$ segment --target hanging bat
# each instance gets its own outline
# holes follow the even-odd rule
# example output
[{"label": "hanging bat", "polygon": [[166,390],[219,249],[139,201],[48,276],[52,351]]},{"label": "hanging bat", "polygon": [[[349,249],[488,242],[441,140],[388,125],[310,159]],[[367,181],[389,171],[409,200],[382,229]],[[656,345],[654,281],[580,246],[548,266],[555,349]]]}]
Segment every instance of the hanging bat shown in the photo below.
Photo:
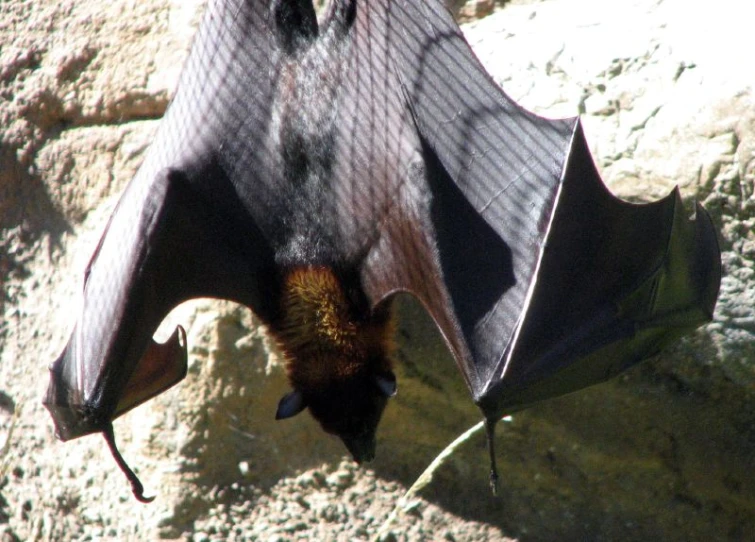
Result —
[{"label": "hanging bat", "polygon": [[495,473],[492,432],[503,413],[606,380],[712,318],[721,276],[720,252],[711,219],[698,204],[694,221],[687,218],[678,191],[655,203],[636,205],[613,198],[599,178],[578,119],[546,120],[519,107],[489,78],[440,0],[333,0],[319,23],[310,0],[218,0],[210,3],[172,102],[138,173],[125,190],[85,272],[82,310],[67,347],[53,365],[45,402],[62,441],[102,431],[137,497],[145,501],[141,485],[115,448],[111,420],[180,381],[186,373],[186,337],[180,326],[164,345],[153,342],[152,334],[167,312],[181,301],[198,297],[226,298],[248,306],[266,324],[283,351],[292,391],[281,400],[275,417],[288,418],[307,408],[326,431],[340,437],[357,462],[374,456],[376,428],[388,398],[397,391],[392,366],[393,296],[404,291],[416,296],[435,321],[487,423],[493,480]]}]

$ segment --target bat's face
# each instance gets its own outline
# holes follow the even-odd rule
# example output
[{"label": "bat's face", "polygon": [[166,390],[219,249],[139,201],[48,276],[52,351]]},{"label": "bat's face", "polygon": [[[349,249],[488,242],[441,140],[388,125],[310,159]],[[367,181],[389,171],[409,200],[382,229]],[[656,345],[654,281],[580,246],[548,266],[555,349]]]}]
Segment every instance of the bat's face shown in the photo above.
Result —
[{"label": "bat's face", "polygon": [[281,419],[291,417],[307,407],[325,431],[340,437],[355,460],[359,463],[372,460],[375,454],[375,433],[388,399],[396,393],[395,376],[391,373],[382,373],[368,377],[356,377],[328,386],[323,386],[309,393],[296,390],[283,397],[280,401],[276,418]]},{"label": "bat's face", "polygon": [[361,379],[361,382],[350,382],[345,386],[340,386],[310,399],[308,405],[313,416],[321,425],[325,431],[340,437],[355,460],[359,463],[372,460],[375,454],[375,434],[388,398],[395,394],[396,389],[395,378],[392,374],[386,375],[378,375],[373,378]]}]

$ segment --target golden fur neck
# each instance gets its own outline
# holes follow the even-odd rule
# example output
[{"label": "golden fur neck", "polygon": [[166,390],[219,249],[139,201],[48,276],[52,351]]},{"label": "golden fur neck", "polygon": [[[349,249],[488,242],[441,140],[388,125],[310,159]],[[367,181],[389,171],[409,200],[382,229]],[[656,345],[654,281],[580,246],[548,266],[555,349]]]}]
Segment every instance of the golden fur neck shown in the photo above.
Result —
[{"label": "golden fur neck", "polygon": [[390,371],[391,365],[389,358],[393,351],[393,322],[389,309],[374,313],[361,314],[355,303],[347,297],[344,286],[332,269],[327,267],[308,266],[294,268],[285,276],[281,301],[281,315],[273,329],[281,350],[285,353],[287,371],[292,384],[296,389],[315,390],[320,387],[344,382],[361,374],[370,374],[381,371]]}]

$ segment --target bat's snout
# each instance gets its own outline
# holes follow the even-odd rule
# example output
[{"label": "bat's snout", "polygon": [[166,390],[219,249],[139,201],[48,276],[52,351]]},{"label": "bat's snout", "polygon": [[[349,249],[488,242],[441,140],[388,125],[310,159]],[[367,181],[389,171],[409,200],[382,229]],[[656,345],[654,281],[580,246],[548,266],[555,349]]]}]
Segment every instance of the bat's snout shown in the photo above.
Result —
[{"label": "bat's snout", "polygon": [[371,435],[354,437],[340,436],[355,461],[360,464],[371,461],[375,458],[376,442],[374,434]]}]

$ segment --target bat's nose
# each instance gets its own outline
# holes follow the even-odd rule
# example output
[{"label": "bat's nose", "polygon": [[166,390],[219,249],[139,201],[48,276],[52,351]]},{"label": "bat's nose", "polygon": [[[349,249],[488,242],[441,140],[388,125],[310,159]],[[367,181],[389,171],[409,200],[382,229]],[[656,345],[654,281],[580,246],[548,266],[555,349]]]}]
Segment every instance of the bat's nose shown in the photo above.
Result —
[{"label": "bat's nose", "polygon": [[356,462],[361,464],[373,460],[375,456],[376,442],[374,434],[373,435],[353,437],[342,436],[341,438],[344,443]]}]

